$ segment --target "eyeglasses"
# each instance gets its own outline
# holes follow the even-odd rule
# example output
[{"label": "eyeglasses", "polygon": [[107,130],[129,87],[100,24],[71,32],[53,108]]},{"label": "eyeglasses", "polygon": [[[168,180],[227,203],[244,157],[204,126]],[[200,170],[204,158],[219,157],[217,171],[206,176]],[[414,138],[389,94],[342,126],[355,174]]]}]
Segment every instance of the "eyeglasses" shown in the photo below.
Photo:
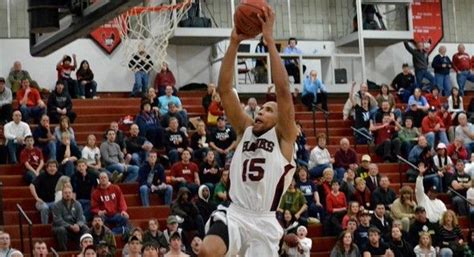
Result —
[{"label": "eyeglasses", "polygon": [[8,241],[11,239],[8,237],[0,237],[0,240]]}]

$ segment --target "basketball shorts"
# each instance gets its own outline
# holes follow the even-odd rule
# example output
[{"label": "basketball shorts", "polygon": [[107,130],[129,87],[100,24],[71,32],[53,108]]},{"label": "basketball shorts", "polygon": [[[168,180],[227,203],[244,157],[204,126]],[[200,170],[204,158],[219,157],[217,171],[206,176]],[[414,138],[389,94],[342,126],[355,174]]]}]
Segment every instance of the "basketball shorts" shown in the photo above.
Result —
[{"label": "basketball shorts", "polygon": [[[240,257],[247,257],[266,256],[264,257],[278,256],[279,244],[280,240],[283,235],[283,230],[276,218],[275,212],[257,212],[241,208],[232,203],[229,207],[220,206],[213,214],[206,225],[206,232],[220,237],[225,241],[228,237],[227,249],[226,257],[232,257],[237,255]],[[226,225],[227,231],[220,229],[213,229],[213,223],[221,222]],[[227,237],[222,233],[227,233]]]}]

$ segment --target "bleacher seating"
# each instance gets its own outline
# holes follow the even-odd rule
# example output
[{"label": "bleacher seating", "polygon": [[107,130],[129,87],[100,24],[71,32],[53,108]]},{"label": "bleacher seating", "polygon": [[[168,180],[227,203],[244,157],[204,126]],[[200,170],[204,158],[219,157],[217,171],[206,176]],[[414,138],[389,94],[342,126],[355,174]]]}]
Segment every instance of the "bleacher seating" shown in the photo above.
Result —
[{"label": "bleacher seating", "polygon": [[[12,246],[19,249],[20,245],[18,222],[19,217],[16,208],[17,202],[21,205],[33,222],[33,240],[42,239],[50,246],[55,247],[56,243],[50,225],[40,225],[40,216],[34,205],[34,200],[31,196],[28,188],[23,179],[23,168],[13,165],[0,165],[0,180],[3,184],[3,213],[5,224],[2,228],[11,234]],[[99,140],[103,138],[103,134],[111,121],[117,121],[122,117],[130,114],[135,115],[139,110],[139,98],[128,98],[125,93],[114,93],[108,95],[102,94],[100,100],[74,100],[74,110],[78,116],[74,127],[78,144],[84,145],[88,134],[94,134]],[[133,225],[140,226],[145,229],[149,218],[158,218],[162,230],[165,226],[166,218],[170,211],[168,207],[161,205],[161,201],[155,196],[151,199],[152,207],[147,208],[141,207],[137,184],[121,184],[129,209],[130,219]],[[340,96],[331,95],[329,99],[329,151],[333,154],[339,147],[339,140],[343,137],[348,137],[353,146],[354,142],[351,129],[352,121],[342,121],[342,108],[347,95]],[[312,257],[327,256],[337,240],[333,237],[323,237],[322,225],[311,225],[308,236],[313,239]],[[391,186],[398,192],[401,182],[414,186],[406,181],[406,177],[403,173],[407,170],[407,166],[403,165],[399,167],[398,163],[382,163],[380,158],[374,157],[373,160],[379,164],[380,173],[388,175],[391,181]],[[204,116],[204,112],[201,103],[201,98],[204,92],[180,92],[179,94],[185,108],[188,112],[189,117]],[[312,148],[316,143],[312,125],[312,114],[302,104],[296,103],[296,119],[302,122],[309,144]],[[316,126],[317,132],[324,132],[324,121],[322,113],[316,113]],[[368,151],[366,146],[358,146],[357,151],[359,158]],[[466,231],[468,221],[465,217],[460,219],[462,228]],[[117,240],[119,250],[123,247],[124,243],[119,236]],[[439,196],[448,204],[451,199],[446,195]],[[61,253],[61,256],[71,256],[72,252]],[[28,243],[23,252],[29,253]],[[468,104],[470,99],[465,99],[463,103]],[[263,101],[263,97],[259,97],[259,104]],[[402,171],[402,177],[398,172]]]}]

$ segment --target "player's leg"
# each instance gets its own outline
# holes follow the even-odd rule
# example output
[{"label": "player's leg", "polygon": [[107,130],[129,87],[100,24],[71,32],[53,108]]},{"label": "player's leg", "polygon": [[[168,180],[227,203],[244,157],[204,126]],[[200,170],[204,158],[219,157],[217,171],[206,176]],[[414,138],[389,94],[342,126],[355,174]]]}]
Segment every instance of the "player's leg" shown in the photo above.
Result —
[{"label": "player's leg", "polygon": [[276,218],[268,217],[263,217],[257,220],[259,221],[254,221],[254,225],[251,230],[251,235],[247,238],[250,238],[249,247],[247,251],[246,256],[278,256],[279,244],[280,240],[283,235],[283,230],[281,226],[278,222]]}]

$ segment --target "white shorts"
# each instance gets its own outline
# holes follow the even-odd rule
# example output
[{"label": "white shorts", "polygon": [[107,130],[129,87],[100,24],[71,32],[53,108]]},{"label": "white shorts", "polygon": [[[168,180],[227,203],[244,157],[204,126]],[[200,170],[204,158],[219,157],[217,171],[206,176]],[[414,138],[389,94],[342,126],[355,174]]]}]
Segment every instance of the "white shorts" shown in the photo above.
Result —
[{"label": "white shorts", "polygon": [[233,257],[237,255],[240,257],[258,257],[256,256],[269,257],[278,256],[279,243],[283,234],[283,230],[276,218],[275,212],[256,212],[241,208],[232,203],[228,208],[222,208],[222,205],[218,208],[226,210],[226,215],[229,241],[229,245],[225,257]]}]

